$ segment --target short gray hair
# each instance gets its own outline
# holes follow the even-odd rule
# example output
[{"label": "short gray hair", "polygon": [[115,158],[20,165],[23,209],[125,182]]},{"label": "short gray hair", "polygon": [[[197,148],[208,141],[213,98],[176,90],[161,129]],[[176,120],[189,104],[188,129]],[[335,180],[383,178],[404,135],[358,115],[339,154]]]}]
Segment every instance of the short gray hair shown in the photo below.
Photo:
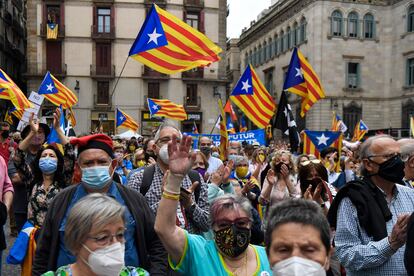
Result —
[{"label": "short gray hair", "polygon": [[156,132],[154,137],[154,141],[157,143],[160,137],[160,133],[163,129],[167,128],[171,128],[177,131],[179,134],[178,138],[180,139],[182,138],[182,134],[181,132],[174,123],[170,120],[165,120],[159,127]]},{"label": "short gray hair", "polygon": [[64,240],[66,248],[73,254],[76,255],[82,243],[84,243],[88,235],[91,231],[93,227],[99,229],[118,220],[124,220],[125,207],[123,206],[114,199],[106,195],[98,193],[93,193],[86,196],[80,200],[74,205],[69,213],[65,228]]},{"label": "short gray hair", "polygon": [[360,149],[359,157],[361,161],[360,172],[361,170],[361,175],[366,176],[368,176],[369,172],[366,169],[362,161],[365,159],[369,158],[372,154],[371,147],[374,142],[380,139],[388,138],[393,140],[395,139],[391,136],[386,134],[380,134],[382,135],[378,135],[370,137],[365,141],[361,144]]},{"label": "short gray hair", "polygon": [[212,226],[216,221],[217,216],[224,211],[230,210],[240,209],[246,213],[249,217],[251,221],[253,221],[252,208],[250,201],[246,198],[242,196],[238,196],[233,194],[225,194],[225,195],[218,197],[211,203],[210,210],[210,221]]},{"label": "short gray hair", "polygon": [[235,159],[235,164],[233,165],[237,166],[242,163],[247,163],[248,165],[248,158],[245,156],[237,156],[236,161]]},{"label": "short gray hair", "polygon": [[414,139],[404,139],[404,141],[398,141],[400,145],[401,157],[401,158],[405,163],[408,159],[408,158],[414,154]]}]

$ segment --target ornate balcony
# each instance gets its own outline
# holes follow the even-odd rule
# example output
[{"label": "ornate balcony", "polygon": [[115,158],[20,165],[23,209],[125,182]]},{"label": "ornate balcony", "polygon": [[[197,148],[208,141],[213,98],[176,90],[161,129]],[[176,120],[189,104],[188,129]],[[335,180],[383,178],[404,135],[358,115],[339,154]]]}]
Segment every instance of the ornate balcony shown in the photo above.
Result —
[{"label": "ornate balcony", "polygon": [[115,28],[114,26],[110,26],[110,28],[109,32],[103,32],[103,31],[105,28],[105,26],[100,26],[102,27],[102,31],[98,30],[98,25],[92,25],[91,28],[91,35],[92,39],[97,40],[114,40],[115,38]]},{"label": "ornate balcony", "polygon": [[203,79],[204,73],[204,68],[200,67],[199,67],[186,71],[182,72],[182,78],[184,79],[188,79],[192,80],[197,79]]},{"label": "ornate balcony", "polygon": [[191,99],[185,96],[183,99],[185,109],[192,110],[199,110],[201,107],[201,97],[199,96],[196,97],[198,98]]},{"label": "ornate balcony", "polygon": [[115,77],[115,65],[110,66],[108,67],[98,66],[95,64],[91,64],[90,67],[90,74],[92,78],[99,79],[114,79]]},{"label": "ornate balcony", "polygon": [[166,80],[169,79],[169,75],[161,73],[150,68],[151,67],[143,66],[143,70],[142,77],[143,79],[154,80],[158,80],[162,79]]},{"label": "ornate balcony", "polygon": [[[59,24],[58,25],[58,35],[57,40],[60,40],[64,38],[65,36],[65,25]],[[47,24],[42,24],[44,23],[40,24],[40,35],[42,38],[46,38],[47,34]]]}]

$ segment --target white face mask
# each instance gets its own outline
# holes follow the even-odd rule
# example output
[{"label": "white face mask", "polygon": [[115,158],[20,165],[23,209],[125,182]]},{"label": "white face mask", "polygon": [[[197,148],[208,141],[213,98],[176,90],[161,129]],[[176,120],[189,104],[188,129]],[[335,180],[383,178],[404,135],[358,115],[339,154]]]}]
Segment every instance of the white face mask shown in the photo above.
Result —
[{"label": "white face mask", "polygon": [[160,149],[158,155],[158,156],[162,161],[164,164],[168,165],[169,163],[168,146],[168,144],[164,144]]},{"label": "white face mask", "polygon": [[302,275],[313,276],[325,276],[326,272],[324,268],[318,263],[314,261],[300,257],[294,256],[279,262],[274,265],[272,270],[274,275],[283,276],[298,276]]},{"label": "white face mask", "polygon": [[86,263],[91,269],[94,273],[100,276],[119,276],[122,269],[125,265],[124,263],[125,245],[119,242],[114,243],[114,244],[92,251],[85,245],[83,243],[83,247],[90,252],[90,254]]}]

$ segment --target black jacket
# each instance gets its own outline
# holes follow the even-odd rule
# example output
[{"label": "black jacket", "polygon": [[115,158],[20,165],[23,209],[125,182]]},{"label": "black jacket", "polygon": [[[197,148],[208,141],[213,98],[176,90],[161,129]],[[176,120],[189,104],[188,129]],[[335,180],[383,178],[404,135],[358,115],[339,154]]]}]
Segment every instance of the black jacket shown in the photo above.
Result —
[{"label": "black jacket", "polygon": [[[136,246],[138,255],[140,262],[140,266],[150,272],[151,275],[165,275],[167,270],[167,254],[154,229],[155,218],[148,205],[144,197],[138,192],[116,183],[118,189],[127,207],[136,221]],[[59,244],[60,240],[59,233],[59,228],[62,220],[77,188],[77,185],[73,185],[60,192],[53,200],[48,210],[37,244],[33,266],[32,275],[40,275],[48,271],[57,271],[57,260],[59,252]]]}]

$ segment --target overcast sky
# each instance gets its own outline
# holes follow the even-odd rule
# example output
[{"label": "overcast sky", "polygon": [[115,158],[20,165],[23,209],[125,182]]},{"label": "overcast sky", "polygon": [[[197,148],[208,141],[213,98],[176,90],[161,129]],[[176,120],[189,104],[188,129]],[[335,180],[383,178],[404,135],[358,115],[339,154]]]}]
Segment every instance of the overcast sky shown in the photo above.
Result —
[{"label": "overcast sky", "polygon": [[227,38],[237,38],[240,36],[242,28],[250,26],[250,22],[256,19],[259,13],[263,10],[267,8],[271,5],[271,0],[228,0],[227,3],[228,3],[230,12],[227,18]]}]

